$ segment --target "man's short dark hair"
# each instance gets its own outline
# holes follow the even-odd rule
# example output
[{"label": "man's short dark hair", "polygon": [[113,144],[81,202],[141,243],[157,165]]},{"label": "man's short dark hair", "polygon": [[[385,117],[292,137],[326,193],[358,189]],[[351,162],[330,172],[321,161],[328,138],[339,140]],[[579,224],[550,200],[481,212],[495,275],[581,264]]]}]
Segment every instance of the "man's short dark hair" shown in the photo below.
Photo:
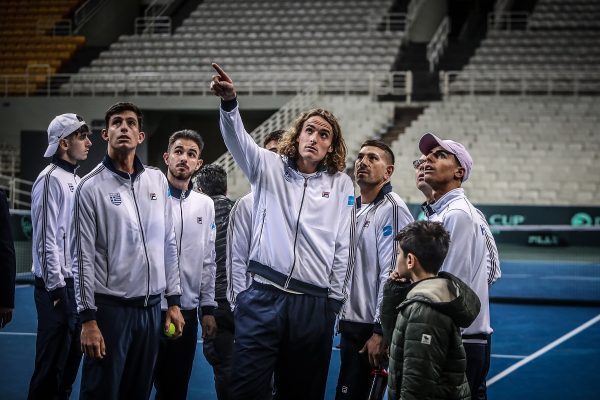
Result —
[{"label": "man's short dark hair", "polygon": [[263,141],[263,147],[266,147],[267,144],[272,141],[279,141],[285,133],[285,130],[276,130],[267,134]]},{"label": "man's short dark hair", "polygon": [[175,141],[179,139],[187,139],[192,141],[196,143],[201,153],[203,149],[204,143],[202,137],[194,130],[185,129],[178,131],[174,132],[169,138],[167,150],[169,153]]},{"label": "man's short dark hair", "polygon": [[125,111],[131,111],[135,113],[137,117],[138,121],[138,126],[140,131],[142,130],[143,120],[143,115],[141,111],[135,104],[128,102],[120,102],[113,105],[106,111],[105,116],[105,126],[108,130],[110,119],[113,115],[121,113]]},{"label": "man's short dark hair", "polygon": [[209,164],[202,167],[197,174],[196,182],[200,190],[208,196],[212,196],[221,195],[225,196],[227,191],[227,173],[221,166],[213,164]]},{"label": "man's short dark hair", "polygon": [[392,150],[387,144],[380,140],[374,139],[369,139],[371,140],[367,140],[361,144],[361,148],[367,146],[371,146],[376,147],[383,150],[387,155],[387,156],[390,159],[387,161],[391,162],[391,166],[395,164],[395,157]]},{"label": "man's short dark hair", "polygon": [[416,256],[424,270],[430,273],[437,274],[443,263],[447,253],[450,241],[450,236],[442,224],[438,222],[426,221],[417,221],[411,223],[406,226],[397,234],[395,239],[406,256],[409,252]]}]

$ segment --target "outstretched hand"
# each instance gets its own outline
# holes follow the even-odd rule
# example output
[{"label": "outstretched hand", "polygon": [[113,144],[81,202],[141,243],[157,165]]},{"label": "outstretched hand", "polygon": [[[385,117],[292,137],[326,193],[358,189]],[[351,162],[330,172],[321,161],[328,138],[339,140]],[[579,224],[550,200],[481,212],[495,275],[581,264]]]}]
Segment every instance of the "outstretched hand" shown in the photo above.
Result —
[{"label": "outstretched hand", "polygon": [[221,99],[225,101],[232,100],[236,98],[236,94],[234,85],[232,80],[218,64],[212,62],[212,66],[215,70],[217,74],[212,76],[210,87],[211,91],[217,96],[221,97]]}]

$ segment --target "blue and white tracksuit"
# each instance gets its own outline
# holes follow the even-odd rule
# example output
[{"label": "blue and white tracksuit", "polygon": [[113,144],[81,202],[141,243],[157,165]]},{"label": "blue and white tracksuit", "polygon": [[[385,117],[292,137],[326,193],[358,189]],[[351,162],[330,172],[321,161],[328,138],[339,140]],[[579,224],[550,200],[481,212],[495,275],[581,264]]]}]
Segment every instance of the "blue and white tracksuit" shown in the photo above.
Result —
[{"label": "blue and white tracksuit", "polygon": [[338,327],[341,334],[340,351],[341,364],[336,393],[337,399],[363,399],[367,397],[371,369],[367,353],[359,354],[368,339],[375,333],[382,334],[380,322],[380,308],[383,297],[383,288],[391,271],[395,269],[398,247],[394,238],[402,228],[413,221],[412,215],[399,195],[393,192],[391,184],[386,183],[371,204],[362,204],[362,198],[358,197],[356,203],[356,230],[355,249],[356,261],[351,275],[349,296],[340,313]]},{"label": "blue and white tracksuit", "polygon": [[73,271],[79,314],[83,322],[96,319],[106,344],[106,356],[101,360],[84,358],[81,392],[81,398],[122,398],[150,394],[153,370],[156,359],[161,331],[160,316],[160,296],[164,293],[169,305],[179,305],[181,295],[179,270],[172,209],[169,203],[167,179],[159,169],[143,166],[136,156],[134,163],[134,171],[131,175],[117,170],[109,157],[105,156],[104,161],[81,180],[76,192],[72,236]]},{"label": "blue and white tracksuit", "polygon": [[32,188],[32,201],[31,210],[33,234],[32,239],[32,270],[35,280],[34,295],[38,317],[35,366],[29,389],[29,399],[55,397],[59,398],[68,397],[79,367],[81,356],[79,339],[80,325],[76,309],[70,251],[72,207],[76,188],[80,179],[76,174],[77,166],[69,163],[55,155],[51,163],[38,176]]},{"label": "blue and white tracksuit", "polygon": [[[202,307],[202,315],[212,315],[216,305],[215,296],[215,208],[211,198],[201,193],[190,190],[182,191],[169,184],[169,203],[172,209],[177,245],[181,284],[181,311],[186,323],[181,338],[174,340],[165,336],[161,337],[159,354],[154,373],[154,382],[157,398],[187,399],[188,386],[196,351],[198,327],[198,306]],[[162,299],[163,319],[167,309],[167,300]]]},{"label": "blue and white tracksuit", "polygon": [[252,233],[252,219],[253,197],[253,193],[249,193],[236,201],[230,213],[227,240],[227,251],[226,266],[228,287],[227,290],[227,298],[233,310],[235,306],[237,295],[248,288],[252,281],[251,275],[247,273]]},{"label": "blue and white tracksuit", "polygon": [[350,267],[353,258],[350,254],[351,233],[354,229],[354,189],[349,177],[341,172],[329,174],[322,170],[310,175],[302,175],[297,169],[294,161],[259,147],[246,132],[240,117],[237,101],[222,102],[220,125],[225,144],[251,184],[254,202],[252,236],[248,271],[254,274],[254,281],[250,288],[236,296],[235,321],[234,368],[231,381],[233,399],[259,399],[265,397],[270,387],[271,374],[275,371],[275,385],[281,398],[318,398],[323,396],[327,377],[335,316],[346,297]]},{"label": "blue and white tracksuit", "polygon": [[486,399],[485,378],[489,369],[492,329],[490,320],[489,297],[489,287],[500,275],[500,268],[497,249],[486,220],[482,213],[472,205],[466,196],[462,188],[456,188],[445,194],[433,203],[423,207],[428,220],[441,222],[450,234],[450,244],[447,255],[441,269],[452,274],[467,284],[477,295],[481,303],[479,315],[471,325],[463,330],[462,335],[467,358],[467,375],[473,399]]}]

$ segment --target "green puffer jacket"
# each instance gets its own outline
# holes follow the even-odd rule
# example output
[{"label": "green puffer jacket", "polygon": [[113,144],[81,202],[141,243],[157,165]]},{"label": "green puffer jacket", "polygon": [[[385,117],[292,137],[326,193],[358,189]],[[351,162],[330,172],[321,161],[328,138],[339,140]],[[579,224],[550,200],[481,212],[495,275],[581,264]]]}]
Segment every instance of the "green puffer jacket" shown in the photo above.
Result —
[{"label": "green puffer jacket", "polygon": [[389,280],[384,287],[384,295],[381,310],[381,321],[385,340],[390,344],[390,355],[388,389],[389,400],[428,399],[470,399],[470,393],[465,373],[466,367],[466,358],[459,327],[468,327],[479,313],[480,302],[476,295],[467,285],[451,274],[441,271],[437,277],[420,281],[411,285],[402,284]]}]

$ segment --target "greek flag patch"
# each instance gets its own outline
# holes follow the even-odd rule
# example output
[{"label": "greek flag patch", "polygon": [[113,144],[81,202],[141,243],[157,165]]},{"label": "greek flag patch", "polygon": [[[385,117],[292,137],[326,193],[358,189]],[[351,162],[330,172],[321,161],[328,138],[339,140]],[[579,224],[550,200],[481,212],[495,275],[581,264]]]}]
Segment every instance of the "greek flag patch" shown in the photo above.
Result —
[{"label": "greek flag patch", "polygon": [[348,196],[348,198],[347,205],[349,206],[353,206],[355,203],[355,197],[352,195]]},{"label": "greek flag patch", "polygon": [[120,193],[109,193],[109,195],[111,203],[117,206],[119,206],[122,202],[121,198]]},{"label": "greek flag patch", "polygon": [[383,234],[385,237],[390,236],[393,232],[392,226],[388,225],[383,228]]}]

